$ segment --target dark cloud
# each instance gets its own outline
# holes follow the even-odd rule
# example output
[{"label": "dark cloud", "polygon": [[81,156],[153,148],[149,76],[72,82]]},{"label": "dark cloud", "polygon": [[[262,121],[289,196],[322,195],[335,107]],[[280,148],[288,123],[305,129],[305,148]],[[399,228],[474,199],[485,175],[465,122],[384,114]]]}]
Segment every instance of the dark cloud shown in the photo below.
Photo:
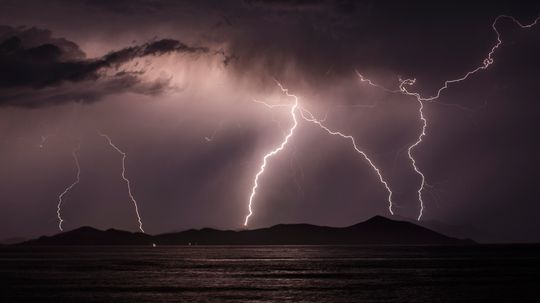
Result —
[{"label": "dark cloud", "polygon": [[[463,71],[461,64],[477,65],[480,57],[486,54],[496,39],[490,25],[497,15],[504,13],[513,15],[520,19],[529,21],[536,16],[540,6],[536,3],[524,3],[520,6],[510,5],[508,1],[498,1],[487,6],[480,2],[459,5],[449,2],[435,2],[417,1],[401,2],[379,1],[314,1],[246,0],[246,6],[229,13],[228,18],[233,26],[223,29],[220,33],[227,36],[228,52],[238,57],[237,64],[230,64],[240,72],[255,66],[276,77],[293,81],[300,76],[316,86],[327,83],[334,84],[330,79],[353,76],[354,67],[366,72],[390,74],[397,80],[397,75],[415,77],[423,88],[434,89],[444,80]],[[291,76],[290,69],[292,65],[299,72]]]},{"label": "dark cloud", "polygon": [[[118,70],[121,65],[136,59],[149,56],[160,56],[170,53],[179,53],[194,54],[207,53],[208,49],[204,47],[191,47],[177,40],[169,39],[157,40],[111,52],[97,59],[87,59],[76,43],[63,39],[53,39],[50,31],[37,29],[13,28],[4,25],[0,30],[0,105],[25,106],[41,106],[53,103],[59,103],[71,101],[94,101],[105,95],[127,91],[131,91],[145,94],[155,94],[167,86],[163,79],[155,83],[146,83],[138,76],[145,71],[133,72],[119,70],[111,76],[100,72],[106,69]],[[85,81],[99,83],[87,83],[85,88],[74,91],[66,83],[76,83]],[[96,88],[90,91],[87,86]]]},{"label": "dark cloud", "polygon": [[[526,24],[540,13],[540,2],[522,2],[360,1],[207,0],[203,1],[129,0],[112,1],[88,0],[4,1],[0,15],[1,22],[14,26],[22,24],[50,29],[0,27],[2,72],[10,70],[0,84],[0,105],[33,106],[62,103],[67,105],[29,110],[4,106],[0,112],[1,161],[0,234],[56,232],[56,196],[72,178],[71,145],[58,138],[43,149],[37,148],[40,138],[56,126],[59,134],[97,127],[107,131],[129,155],[128,169],[148,230],[154,233],[201,226],[239,227],[246,210],[246,199],[262,156],[283,139],[279,128],[290,125],[289,115],[278,109],[271,111],[250,101],[255,98],[271,102],[291,102],[275,87],[274,76],[299,97],[301,104],[323,118],[329,127],[351,135],[381,169],[393,188],[397,214],[415,219],[418,209],[417,189],[420,181],[407,155],[407,147],[417,139],[420,129],[417,103],[411,96],[388,94],[359,82],[355,69],[385,87],[395,88],[398,76],[418,78],[414,90],[430,96],[444,82],[478,66],[497,40],[491,25],[498,14],[510,14]],[[425,219],[472,226],[493,232],[492,241],[538,241],[540,203],[535,183],[539,165],[538,80],[539,26],[524,31],[509,20],[503,19],[496,25],[505,43],[494,53],[495,63],[462,83],[450,85],[439,101],[474,109],[464,110],[427,102],[424,111],[429,123],[424,141],[414,151],[418,165],[427,178]],[[387,214],[385,191],[365,161],[350,149],[348,143],[300,120],[297,132],[282,153],[271,159],[259,187],[254,227],[286,222],[307,222],[328,225],[347,225],[377,214]],[[85,135],[82,152],[83,180],[65,209],[73,227],[85,223],[106,228],[113,226],[135,227],[118,172],[118,156],[100,141]],[[133,92],[153,97],[120,94],[108,101],[87,105],[75,124],[64,121],[71,111],[70,100],[92,101],[119,92]],[[185,69],[175,70],[176,60],[155,60],[156,66],[145,65],[152,58],[173,52],[190,55]],[[185,83],[190,87],[178,95],[169,90],[171,83]],[[171,78],[147,79],[168,69],[159,63],[171,64]],[[203,53],[224,60],[192,62],[191,58]],[[181,41],[152,39],[156,37],[181,37]],[[92,169],[107,171],[100,177],[92,174]],[[209,50],[191,47],[204,44]],[[203,139],[214,134],[211,143]],[[137,102],[150,99],[160,102]]]}]

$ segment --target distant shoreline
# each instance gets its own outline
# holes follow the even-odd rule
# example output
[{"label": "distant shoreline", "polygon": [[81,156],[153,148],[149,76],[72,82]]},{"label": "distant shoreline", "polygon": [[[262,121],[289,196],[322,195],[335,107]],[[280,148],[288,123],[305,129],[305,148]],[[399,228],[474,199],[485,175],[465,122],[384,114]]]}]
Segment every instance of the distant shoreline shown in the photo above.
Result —
[{"label": "distant shoreline", "polygon": [[52,236],[46,236],[16,244],[26,246],[77,246],[101,245],[122,246],[128,245],[137,246],[163,246],[167,245],[192,246],[265,246],[274,245],[285,246],[289,245],[298,246],[310,245],[315,246],[365,246],[382,245],[386,246],[421,245],[472,245],[477,244],[474,240],[453,238],[409,222],[392,220],[381,216],[376,216],[368,220],[348,227],[331,227],[306,224],[281,224],[266,228],[236,231],[228,230],[220,230],[208,228],[187,230],[182,232],[151,235],[111,229],[104,231],[89,227],[84,227]]}]

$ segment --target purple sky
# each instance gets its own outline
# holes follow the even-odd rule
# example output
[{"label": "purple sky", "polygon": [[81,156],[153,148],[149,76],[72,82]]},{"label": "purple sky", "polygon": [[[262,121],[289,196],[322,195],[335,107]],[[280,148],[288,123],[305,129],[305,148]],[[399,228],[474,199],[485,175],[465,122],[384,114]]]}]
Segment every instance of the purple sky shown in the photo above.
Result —
[{"label": "purple sky", "polygon": [[[410,90],[433,96],[446,79],[455,79],[480,65],[497,39],[491,23],[500,14],[512,15],[524,24],[533,22],[540,13],[540,5],[532,3],[461,4],[388,3],[384,1],[113,1],[52,1],[45,4],[39,1],[0,1],[0,230],[0,238],[58,233],[57,205],[59,194],[75,180],[75,165],[71,153],[80,140],[80,182],[65,197],[62,212],[65,230],[87,225],[136,231],[139,225],[121,173],[121,157],[98,132],[106,133],[127,156],[126,169],[146,232],[152,234],[200,227],[241,228],[248,210],[247,204],[254,178],[265,154],[280,145],[292,122],[287,108],[269,109],[253,100],[275,104],[295,101],[281,92],[274,78],[299,97],[299,102],[329,127],[352,136],[379,169],[393,190],[396,216],[415,219],[419,212],[417,192],[420,181],[407,155],[407,148],[416,141],[422,126],[415,97],[389,93],[361,82],[355,70],[387,88],[398,89],[399,77],[418,79]],[[464,81],[450,86],[436,103],[426,103],[424,112],[428,121],[427,135],[414,152],[417,164],[426,177],[424,221],[463,226],[476,231],[484,241],[540,241],[540,198],[537,190],[540,118],[538,64],[540,25],[524,30],[506,18],[496,24],[504,43],[494,53],[495,64]],[[337,226],[351,225],[378,214],[388,215],[387,192],[368,163],[352,149],[349,141],[328,134],[311,123],[301,120],[285,150],[271,158],[260,181],[249,228],[298,222]]]}]

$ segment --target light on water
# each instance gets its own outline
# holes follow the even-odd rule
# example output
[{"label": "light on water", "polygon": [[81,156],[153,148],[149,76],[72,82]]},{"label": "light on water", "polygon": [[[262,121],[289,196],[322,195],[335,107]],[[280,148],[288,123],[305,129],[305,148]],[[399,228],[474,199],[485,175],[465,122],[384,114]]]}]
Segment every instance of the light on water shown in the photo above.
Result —
[{"label": "light on water", "polygon": [[56,302],[298,302],[487,302],[494,300],[509,302],[523,302],[525,298],[540,297],[536,290],[540,275],[540,246],[465,246],[461,247],[395,246],[250,246],[161,246],[159,250],[152,247],[10,247],[0,249],[0,277],[9,283],[2,293],[2,302],[17,302],[23,301],[42,302],[50,300],[53,293]]}]

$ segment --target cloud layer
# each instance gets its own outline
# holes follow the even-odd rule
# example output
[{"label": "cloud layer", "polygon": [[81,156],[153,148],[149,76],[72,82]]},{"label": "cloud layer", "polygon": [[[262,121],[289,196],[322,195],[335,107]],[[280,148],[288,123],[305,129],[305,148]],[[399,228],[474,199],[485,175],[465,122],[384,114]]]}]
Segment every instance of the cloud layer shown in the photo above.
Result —
[{"label": "cloud layer", "polygon": [[[497,38],[490,25],[499,13],[509,14],[526,23],[536,18],[540,4],[505,1],[490,3],[355,1],[169,1],[165,0],[87,1],[9,1],[2,1],[0,36],[0,161],[0,236],[56,233],[56,197],[73,178],[72,148],[81,137],[81,182],[67,198],[65,213],[67,229],[81,225],[137,229],[119,172],[120,159],[96,133],[96,128],[108,134],[128,155],[126,165],[147,231],[153,233],[203,226],[239,228],[247,211],[247,197],[262,155],[278,145],[291,121],[284,108],[271,110],[252,101],[261,100],[274,104],[292,102],[275,86],[275,78],[300,98],[301,105],[325,120],[328,127],[352,135],[382,171],[394,191],[397,214],[415,219],[418,212],[417,190],[419,182],[405,151],[419,134],[418,104],[412,97],[388,93],[360,82],[355,69],[384,87],[396,88],[398,76],[417,78],[414,90],[430,96],[443,82],[479,65]],[[426,103],[425,113],[429,123],[425,140],[415,151],[417,163],[428,179],[425,219],[455,224],[468,224],[491,233],[490,241],[539,241],[538,194],[535,183],[538,164],[538,70],[539,28],[523,30],[504,19],[497,26],[505,43],[494,55],[496,63],[463,83],[450,86],[438,101],[463,107]],[[343,140],[331,136],[302,120],[291,142],[279,156],[272,158],[261,184],[252,227],[288,222],[304,222],[340,226],[352,224],[377,214],[387,214],[386,193],[367,163]],[[41,149],[42,136],[48,139]]]},{"label": "cloud layer", "polygon": [[53,38],[52,33],[48,30],[32,28],[15,28],[3,25],[0,29],[0,105],[23,106],[42,106],[73,101],[89,102],[94,101],[106,95],[130,91],[143,94],[157,94],[167,87],[167,81],[145,82],[141,76],[145,71],[141,69],[134,71],[123,70],[122,66],[137,59],[148,57],[157,57],[172,53],[187,54],[201,54],[208,53],[208,48],[202,47],[192,47],[173,39],[160,39],[110,52],[100,58],[88,59],[76,43],[62,38]]}]

